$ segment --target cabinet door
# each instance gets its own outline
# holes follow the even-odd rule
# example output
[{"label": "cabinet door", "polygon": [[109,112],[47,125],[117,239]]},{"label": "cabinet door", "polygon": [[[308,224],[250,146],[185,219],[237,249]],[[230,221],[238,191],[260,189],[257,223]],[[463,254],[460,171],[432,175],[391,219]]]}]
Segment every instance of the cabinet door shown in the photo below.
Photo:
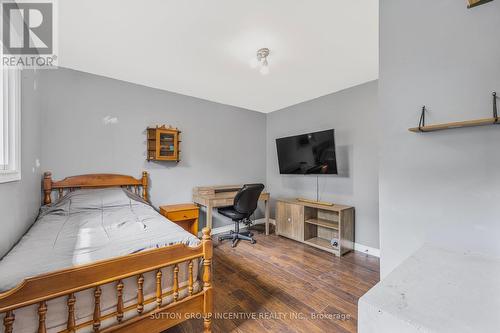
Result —
[{"label": "cabinet door", "polygon": [[157,159],[162,160],[178,160],[178,146],[177,148],[178,137],[177,139],[178,134],[176,131],[158,130],[157,133]]},{"label": "cabinet door", "polygon": [[277,212],[276,212],[277,234],[299,241],[303,241],[304,217],[304,210],[303,206],[282,202],[278,202],[276,208]]},{"label": "cabinet door", "polygon": [[303,237],[304,233],[304,206],[293,204],[289,204],[287,210],[288,210],[287,214],[291,221],[291,238],[295,240],[303,242],[304,241]]},{"label": "cabinet door", "polygon": [[276,234],[288,237],[290,236],[289,224],[287,223],[286,208],[285,210],[286,204],[283,202],[278,201],[276,204]]}]

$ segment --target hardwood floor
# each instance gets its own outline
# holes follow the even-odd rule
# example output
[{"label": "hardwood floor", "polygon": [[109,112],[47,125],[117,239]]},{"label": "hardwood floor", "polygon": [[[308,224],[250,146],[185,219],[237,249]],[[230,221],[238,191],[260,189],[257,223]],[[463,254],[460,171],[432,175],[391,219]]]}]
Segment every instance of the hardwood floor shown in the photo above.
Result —
[{"label": "hardwood floor", "polygon": [[[305,333],[322,332],[357,332],[357,300],[379,280],[379,258],[352,251],[340,259],[328,253],[282,237],[271,235],[255,234],[257,244],[252,245],[248,242],[240,242],[236,248],[232,248],[229,240],[215,245],[214,252],[215,318],[213,324],[213,332],[301,332]],[[202,321],[194,318],[166,331],[170,333],[202,332]]]}]

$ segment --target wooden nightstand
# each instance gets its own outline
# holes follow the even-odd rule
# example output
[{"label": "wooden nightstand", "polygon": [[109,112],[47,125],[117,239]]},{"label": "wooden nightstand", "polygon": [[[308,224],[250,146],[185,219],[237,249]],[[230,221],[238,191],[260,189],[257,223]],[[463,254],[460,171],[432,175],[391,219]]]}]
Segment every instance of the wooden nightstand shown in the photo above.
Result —
[{"label": "wooden nightstand", "polygon": [[194,204],[190,203],[188,204],[184,204],[168,205],[160,206],[160,213],[164,216],[170,220],[183,228],[197,237],[198,234],[199,207]]}]

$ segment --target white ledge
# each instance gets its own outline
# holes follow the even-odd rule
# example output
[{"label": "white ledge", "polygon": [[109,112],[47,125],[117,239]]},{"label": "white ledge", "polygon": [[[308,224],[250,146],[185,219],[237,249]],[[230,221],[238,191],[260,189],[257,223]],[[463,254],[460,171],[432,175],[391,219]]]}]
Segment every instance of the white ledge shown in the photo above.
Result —
[{"label": "white ledge", "polygon": [[1,170],[0,173],[0,183],[4,183],[18,181],[21,179],[21,172],[19,171],[5,170]]},{"label": "white ledge", "polygon": [[466,252],[455,252],[438,248],[430,245],[426,245],[406,260],[391,273],[363,296],[359,301],[358,327],[359,333],[392,332],[402,333],[417,332],[500,332],[500,259],[487,257]]}]

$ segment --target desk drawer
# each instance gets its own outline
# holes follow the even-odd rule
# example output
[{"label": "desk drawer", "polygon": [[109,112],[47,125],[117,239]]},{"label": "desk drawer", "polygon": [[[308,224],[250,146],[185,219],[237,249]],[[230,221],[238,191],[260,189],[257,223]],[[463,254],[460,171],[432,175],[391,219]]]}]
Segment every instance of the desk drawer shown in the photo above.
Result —
[{"label": "desk drawer", "polygon": [[227,198],[223,199],[218,199],[214,200],[212,204],[214,208],[215,207],[223,207],[232,206],[234,203],[234,198]]},{"label": "desk drawer", "polygon": [[197,219],[199,215],[199,214],[198,210],[187,210],[183,211],[169,212],[166,217],[172,221],[179,221]]}]

